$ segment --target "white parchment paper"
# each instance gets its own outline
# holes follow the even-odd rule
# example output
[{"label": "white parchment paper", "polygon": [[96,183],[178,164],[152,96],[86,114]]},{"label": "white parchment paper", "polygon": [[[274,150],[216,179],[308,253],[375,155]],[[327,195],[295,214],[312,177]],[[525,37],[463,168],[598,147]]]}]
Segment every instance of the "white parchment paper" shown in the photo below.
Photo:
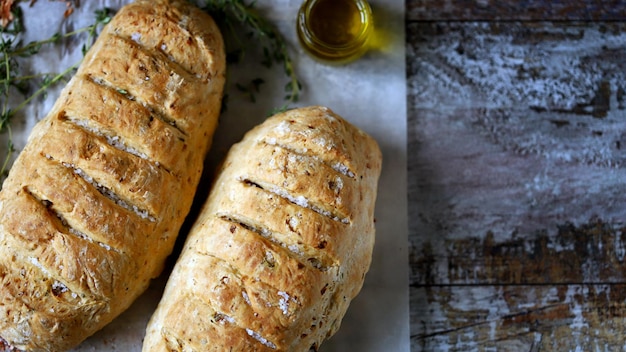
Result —
[{"label": "white parchment paper", "polygon": [[[379,185],[376,213],[377,234],[372,266],[359,296],[353,301],[338,333],[320,347],[320,351],[409,351],[407,187],[406,174],[406,92],[404,34],[404,0],[370,0],[375,18],[377,47],[356,62],[342,66],[329,66],[311,59],[298,45],[295,30],[295,19],[301,0],[260,0],[256,5],[260,12],[270,19],[289,42],[298,75],[305,87],[297,106],[326,105],[376,138],[383,152],[383,170]],[[246,131],[262,121],[273,108],[283,104],[285,77],[281,68],[267,69],[259,64],[252,48],[246,55],[244,62],[229,66],[228,81],[228,107],[221,119],[207,163],[207,174],[224,155],[230,146],[241,138]],[[112,323],[80,345],[75,351],[140,351],[146,324],[157,304],[167,278],[167,270],[132,307]],[[126,2],[122,0],[94,1],[83,1],[68,19],[63,20],[64,2],[39,0],[33,7],[23,4],[27,31],[25,41],[46,38],[56,32],[64,32],[93,23],[95,10],[106,6],[116,9]],[[82,55],[78,46],[69,45],[45,50],[30,63],[34,72],[56,72],[78,61]],[[13,134],[17,150],[22,148],[33,124],[48,112],[57,95],[53,90],[46,99],[41,100],[15,118]],[[264,82],[254,104],[233,86],[238,82],[244,84],[257,77],[263,78]],[[0,151],[4,152],[4,143],[0,141]],[[201,188],[208,186],[208,176]]]}]

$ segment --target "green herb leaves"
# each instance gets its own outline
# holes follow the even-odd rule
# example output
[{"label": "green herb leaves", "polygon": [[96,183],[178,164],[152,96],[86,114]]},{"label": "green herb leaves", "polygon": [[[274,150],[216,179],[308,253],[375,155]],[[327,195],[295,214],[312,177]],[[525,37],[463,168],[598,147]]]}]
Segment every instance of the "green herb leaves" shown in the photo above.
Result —
[{"label": "green herb leaves", "polygon": [[[302,86],[295,72],[293,62],[289,54],[288,47],[285,40],[272,24],[255,10],[253,1],[247,5],[243,0],[205,0],[201,8],[210,13],[219,22],[222,29],[230,31],[234,36],[234,41],[240,46],[236,48],[229,48],[229,53],[227,58],[230,63],[240,62],[245,54],[244,45],[241,38],[236,32],[235,26],[242,26],[248,40],[253,40],[262,46],[262,54],[260,58],[260,63],[270,69],[274,64],[282,65],[289,82],[285,86],[285,104],[272,112],[285,110],[293,103],[298,101]],[[264,81],[257,77],[247,84],[236,83],[236,88],[247,95],[251,102],[256,101],[255,94],[259,92],[259,87]]]},{"label": "green herb leaves", "polygon": [[256,78],[252,80],[251,80],[249,84],[248,85],[244,85],[240,83],[236,83],[236,87],[239,91],[248,95],[250,101],[254,103],[255,101],[256,103],[256,98],[255,94],[259,92],[260,90],[260,86],[266,82],[262,79],[260,78]]},{"label": "green herb leaves", "polygon": [[[20,65],[24,60],[37,55],[45,45],[54,45],[65,39],[73,37],[83,41],[82,50],[84,55],[91,46],[100,29],[111,20],[113,11],[107,8],[96,11],[95,21],[92,25],[64,34],[56,33],[48,38],[24,44],[20,37],[24,31],[22,10],[15,5],[11,10],[13,20],[5,27],[0,27],[0,97],[1,101],[0,120],[0,133],[8,133],[8,149],[0,170],[0,177],[4,177],[8,169],[9,161],[14,150],[14,145],[11,133],[11,120],[13,116],[37,97],[45,95],[49,88],[62,80],[69,79],[80,63],[75,64],[58,73],[23,74]],[[16,103],[14,91],[20,92],[24,99]],[[86,35],[78,36],[86,32]]]}]

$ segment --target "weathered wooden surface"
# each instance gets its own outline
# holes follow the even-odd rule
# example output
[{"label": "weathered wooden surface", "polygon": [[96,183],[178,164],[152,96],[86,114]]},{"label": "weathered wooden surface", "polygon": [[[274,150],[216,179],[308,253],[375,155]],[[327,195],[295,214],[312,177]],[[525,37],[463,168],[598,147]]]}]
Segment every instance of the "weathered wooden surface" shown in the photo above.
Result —
[{"label": "weathered wooden surface", "polygon": [[558,0],[548,1],[544,0],[536,1],[466,0],[408,0],[407,5],[407,18],[416,21],[427,21],[490,20],[549,20],[560,21],[567,20],[596,21],[626,20],[626,2],[619,0]]},{"label": "weathered wooden surface", "polygon": [[[412,349],[416,351],[466,350],[505,351],[612,351],[626,349],[626,171],[626,22],[422,22],[409,20],[407,26],[410,260]],[[419,2],[411,1],[407,5],[410,10]]]},{"label": "weathered wooden surface", "polygon": [[623,351],[626,323],[624,297],[626,293],[626,285],[539,285],[517,286],[506,285],[486,286],[433,286],[416,289],[412,295],[414,327],[412,351],[478,351]]}]

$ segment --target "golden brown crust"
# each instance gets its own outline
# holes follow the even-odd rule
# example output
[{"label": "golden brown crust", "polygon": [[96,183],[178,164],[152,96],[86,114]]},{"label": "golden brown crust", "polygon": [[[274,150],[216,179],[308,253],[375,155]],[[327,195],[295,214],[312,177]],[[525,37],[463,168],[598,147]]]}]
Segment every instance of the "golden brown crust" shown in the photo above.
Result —
[{"label": "golden brown crust", "polygon": [[[382,156],[376,141],[325,107],[309,107],[289,111],[272,117],[246,134],[243,140],[231,148],[216,178],[212,191],[190,233],[158,307],[148,326],[143,351],[222,351],[226,349],[252,351],[308,351],[310,347],[317,347],[337,330],[351,300],[359,291],[370,264],[374,241],[374,206]],[[194,317],[181,318],[184,312],[194,312]]]},{"label": "golden brown crust", "polygon": [[[147,158],[159,163],[163,168],[169,171],[184,169],[184,160],[180,157],[189,146],[187,142],[187,137],[180,131],[171,127],[168,123],[154,116],[149,109],[126,98],[114,89],[100,89],[98,84],[90,80],[76,80],[72,94],[63,96],[64,113],[57,119],[68,120],[74,124],[82,126],[89,130],[100,131],[102,136],[112,141],[121,140],[125,141],[128,149],[139,151]],[[102,103],[93,105],[94,100]]]},{"label": "golden brown crust", "polygon": [[[129,306],[146,289],[150,279],[159,274],[192,202],[219,113],[225,73],[225,56],[220,31],[208,15],[182,0],[137,1],[122,8],[102,33],[46,118],[35,127],[25,148],[16,161],[0,194],[0,345],[31,351],[61,351],[74,346],[109,322]],[[137,26],[149,20],[151,26]]]}]

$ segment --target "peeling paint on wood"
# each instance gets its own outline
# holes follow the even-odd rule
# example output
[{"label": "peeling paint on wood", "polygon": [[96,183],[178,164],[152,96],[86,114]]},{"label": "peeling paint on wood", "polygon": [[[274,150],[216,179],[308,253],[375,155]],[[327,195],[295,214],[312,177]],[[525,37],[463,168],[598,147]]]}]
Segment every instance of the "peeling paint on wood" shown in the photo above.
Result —
[{"label": "peeling paint on wood", "polygon": [[411,298],[412,312],[412,351],[476,351],[619,351],[626,347],[623,336],[626,332],[625,303],[626,285],[536,285],[427,287],[416,289]]},{"label": "peeling paint on wood", "polygon": [[407,2],[407,19],[414,21],[499,20],[554,20],[561,21],[565,20],[604,21],[626,19],[626,4],[622,1],[585,0],[571,1],[564,0],[548,1],[515,1],[473,0],[469,1],[449,0],[440,1],[430,0],[412,0]]},{"label": "peeling paint on wood", "polygon": [[417,351],[606,351],[625,350],[626,312],[626,128],[626,22],[434,22],[424,23],[408,22],[407,29],[409,175],[412,348]]},{"label": "peeling paint on wood", "polygon": [[[491,231],[483,236],[470,236],[459,239],[447,239],[443,241],[444,256],[436,257],[432,242],[426,242],[420,247],[414,247],[412,273],[411,281],[413,286],[438,285],[534,284],[601,283],[606,284],[623,282],[626,269],[624,261],[626,245],[626,227],[615,228],[599,220],[577,227],[572,224],[559,225],[555,235],[549,235],[545,230],[529,236],[514,235],[511,239],[499,243]],[[435,265],[442,259],[446,261],[440,265]],[[445,268],[443,272],[438,270]]]}]

